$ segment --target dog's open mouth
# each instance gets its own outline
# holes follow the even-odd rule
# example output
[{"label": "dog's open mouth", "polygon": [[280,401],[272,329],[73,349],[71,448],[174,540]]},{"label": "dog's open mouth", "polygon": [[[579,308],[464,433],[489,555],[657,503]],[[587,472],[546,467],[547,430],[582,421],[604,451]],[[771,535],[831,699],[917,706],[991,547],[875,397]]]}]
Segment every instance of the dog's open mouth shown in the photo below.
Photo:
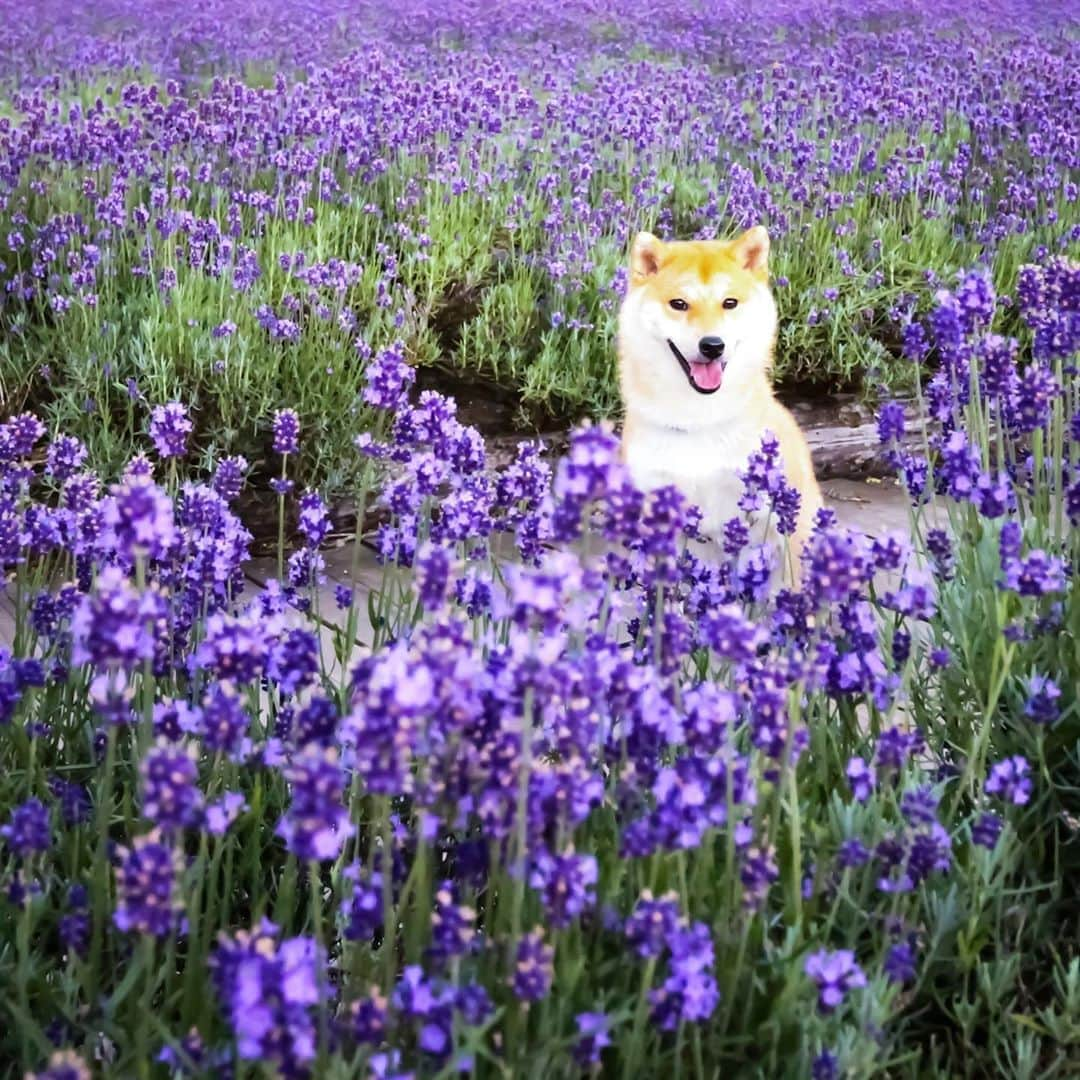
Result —
[{"label": "dog's open mouth", "polygon": [[723,362],[719,360],[699,361],[688,361],[672,341],[668,339],[669,347],[686,375],[691,387],[700,394],[712,394],[720,388],[723,376]]}]

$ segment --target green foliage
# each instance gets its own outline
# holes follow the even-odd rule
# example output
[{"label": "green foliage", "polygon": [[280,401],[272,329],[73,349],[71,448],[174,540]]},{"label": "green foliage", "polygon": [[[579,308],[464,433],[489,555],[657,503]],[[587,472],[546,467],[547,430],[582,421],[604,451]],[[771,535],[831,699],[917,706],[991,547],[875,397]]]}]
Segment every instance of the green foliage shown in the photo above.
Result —
[{"label": "green foliage", "polygon": [[[618,416],[614,332],[619,293],[616,285],[633,231],[647,227],[678,237],[735,231],[724,204],[708,212],[713,166],[674,144],[658,154],[652,200],[642,200],[636,183],[643,163],[625,148],[592,147],[586,206],[617,198],[626,206],[600,233],[578,210],[582,188],[549,171],[557,160],[519,149],[516,124],[460,146],[438,136],[431,146],[392,152],[378,176],[366,181],[331,152],[319,162],[328,195],[313,191],[305,208],[285,206],[279,178],[264,162],[232,167],[229,182],[268,198],[267,210],[231,203],[213,183],[190,182],[186,199],[159,176],[126,181],[125,210],[154,205],[155,187],[171,190],[176,208],[239,234],[238,245],[250,245],[262,273],[244,293],[234,291],[230,272],[208,274],[214,252],[189,259],[190,245],[178,235],[175,249],[155,238],[107,242],[93,308],[77,302],[62,316],[40,298],[0,307],[0,411],[44,410],[52,425],[88,440],[94,460],[115,468],[142,440],[148,405],[181,398],[193,408],[204,461],[239,451],[261,464],[266,449],[260,426],[275,407],[295,407],[307,432],[304,480],[345,490],[357,473],[348,438],[364,414],[359,402],[366,354],[402,337],[413,361],[517,397],[519,424],[569,422],[584,416]],[[781,385],[910,389],[911,366],[900,358],[899,315],[924,288],[930,268],[942,282],[987,254],[978,236],[999,189],[963,209],[871,193],[857,169],[837,177],[829,197],[842,210],[822,216],[814,199],[785,210],[786,229],[774,237],[773,271],[781,317],[775,372]],[[82,173],[43,159],[27,170],[0,215],[0,236],[17,227],[30,234],[58,215],[86,213]],[[1001,238],[991,253],[995,284],[1004,289],[1022,262],[1076,218],[1076,203],[1061,199],[1025,233]],[[349,286],[308,289],[280,260],[301,251],[310,265],[340,259],[363,268]],[[962,118],[950,118],[941,130],[921,132],[945,167],[970,137]],[[768,167],[747,163],[752,184],[782,204],[784,185],[767,177],[795,167],[781,155]],[[256,319],[263,305],[300,325],[297,340],[275,340]],[[551,229],[559,228],[562,243],[587,248],[589,260],[562,277]],[[913,137],[866,126],[858,133],[883,156]],[[4,282],[33,269],[25,247],[5,259]],[[125,114],[103,82],[79,87],[84,108],[100,96]],[[397,238],[405,206],[423,222],[424,237]],[[278,93],[252,71],[243,85],[260,102]],[[163,167],[198,169],[199,159],[181,148]],[[437,161],[448,174],[471,179],[465,191],[431,174]],[[97,191],[109,191],[113,170],[103,164],[92,177]],[[389,250],[397,263],[385,293],[384,257]],[[227,320],[237,324],[231,337],[214,338],[213,329]],[[815,138],[818,121],[808,115],[803,134]],[[478,184],[482,176],[509,176],[513,182]],[[556,206],[559,226],[544,224]]]}]

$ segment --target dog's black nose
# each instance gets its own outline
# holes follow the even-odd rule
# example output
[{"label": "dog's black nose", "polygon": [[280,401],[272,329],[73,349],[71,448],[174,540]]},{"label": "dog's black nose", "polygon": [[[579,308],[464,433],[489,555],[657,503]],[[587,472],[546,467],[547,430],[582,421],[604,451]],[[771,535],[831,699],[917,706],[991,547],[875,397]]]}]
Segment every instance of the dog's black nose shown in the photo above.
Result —
[{"label": "dog's black nose", "polygon": [[699,344],[699,353],[708,360],[714,360],[720,358],[724,351],[725,345],[723,339],[717,336],[705,336],[700,339]]}]

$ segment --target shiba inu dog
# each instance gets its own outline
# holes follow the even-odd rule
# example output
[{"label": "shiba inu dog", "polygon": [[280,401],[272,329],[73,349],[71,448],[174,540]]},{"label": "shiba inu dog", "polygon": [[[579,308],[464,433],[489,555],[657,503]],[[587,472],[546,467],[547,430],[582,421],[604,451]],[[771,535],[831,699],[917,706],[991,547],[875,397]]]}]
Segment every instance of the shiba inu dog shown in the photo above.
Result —
[{"label": "shiba inu dog", "polygon": [[[726,521],[742,514],[737,504],[743,490],[739,474],[768,430],[778,439],[787,482],[800,492],[800,516],[785,559],[788,580],[798,579],[798,558],[821,500],[808,446],[792,414],[775,399],[769,378],[777,329],[777,310],[768,282],[769,234],[756,225],[732,241],[664,242],[644,231],[633,240],[630,263],[631,276],[618,323],[619,380],[625,413],[621,453],[635,483],[645,491],[672,484],[703,511],[701,530],[708,538],[719,539]],[[757,540],[779,540],[772,525],[766,528],[759,523]]]}]

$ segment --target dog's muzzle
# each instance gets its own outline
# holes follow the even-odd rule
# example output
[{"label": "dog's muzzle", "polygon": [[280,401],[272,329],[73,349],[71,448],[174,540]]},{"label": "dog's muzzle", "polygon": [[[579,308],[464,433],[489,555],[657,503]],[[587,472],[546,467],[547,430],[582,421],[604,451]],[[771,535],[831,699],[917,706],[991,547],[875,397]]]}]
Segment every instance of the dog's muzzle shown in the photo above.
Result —
[{"label": "dog's muzzle", "polygon": [[671,339],[667,339],[668,345],[687,378],[690,385],[698,394],[707,395],[715,393],[721,387],[724,367],[723,362],[719,357],[723,350],[722,343],[717,357],[702,360],[688,361]]}]

